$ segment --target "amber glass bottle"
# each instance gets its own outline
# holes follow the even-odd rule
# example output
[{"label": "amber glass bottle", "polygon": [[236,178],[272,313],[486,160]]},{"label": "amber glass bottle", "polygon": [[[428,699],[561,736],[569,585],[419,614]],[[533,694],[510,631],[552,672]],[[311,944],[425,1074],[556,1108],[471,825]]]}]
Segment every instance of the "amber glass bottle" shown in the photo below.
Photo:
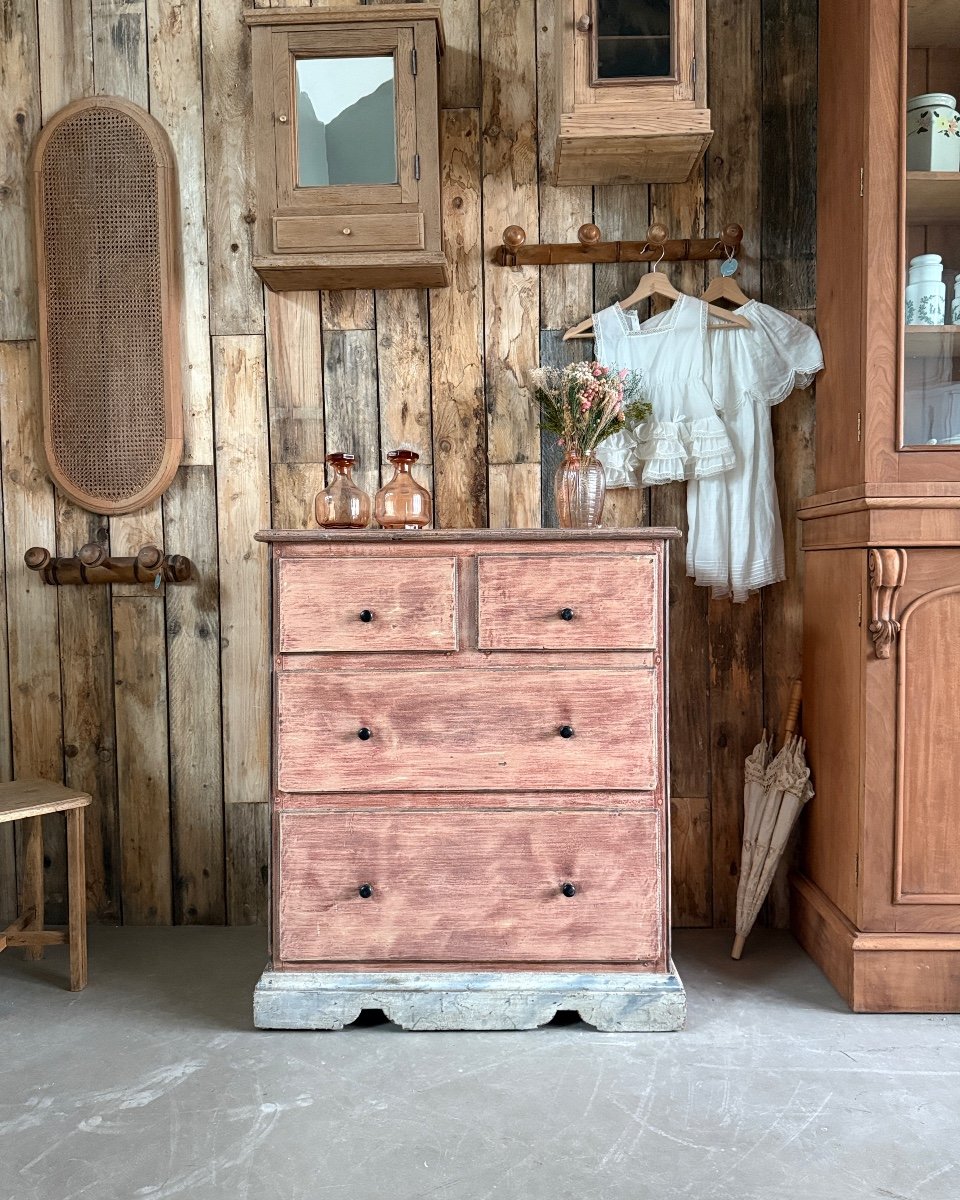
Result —
[{"label": "amber glass bottle", "polygon": [[375,503],[375,518],[383,528],[418,529],[426,526],[431,522],[432,508],[430,493],[412,477],[411,468],[419,459],[419,454],[411,450],[402,449],[390,452],[387,457],[394,469],[394,475],[377,493]]},{"label": "amber glass bottle", "polygon": [[329,453],[324,461],[333,469],[333,477],[326,488],[316,495],[315,508],[317,523],[323,528],[364,528],[370,523],[371,501],[369,496],[354,483],[351,473],[355,462],[355,455],[343,453]]}]

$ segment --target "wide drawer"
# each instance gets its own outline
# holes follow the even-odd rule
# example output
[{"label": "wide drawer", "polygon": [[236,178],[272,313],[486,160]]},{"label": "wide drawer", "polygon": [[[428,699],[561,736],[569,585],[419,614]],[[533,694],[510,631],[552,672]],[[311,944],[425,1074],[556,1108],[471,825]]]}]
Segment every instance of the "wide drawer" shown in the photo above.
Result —
[{"label": "wide drawer", "polygon": [[456,559],[452,557],[400,558],[351,557],[312,559],[280,558],[277,564],[278,644],[281,653],[311,652],[448,651],[457,650],[456,599]]},{"label": "wide drawer", "polygon": [[484,668],[471,670],[337,671],[284,671],[277,674],[277,788],[289,792],[461,790],[597,790],[653,791],[657,783],[657,674],[651,670],[515,670]]},{"label": "wide drawer", "polygon": [[608,649],[653,649],[658,645],[658,556],[651,554],[557,555],[480,555],[478,562],[479,611],[479,647],[483,649],[579,650]]},{"label": "wide drawer", "polygon": [[422,213],[411,212],[375,215],[317,216],[288,216],[274,218],[275,249],[279,252],[308,251],[341,252],[380,250],[418,250],[424,248],[424,222]]},{"label": "wide drawer", "polygon": [[[279,874],[278,949],[285,961],[608,962],[652,962],[660,957],[662,940],[661,863],[658,817],[652,813],[476,813],[284,814],[279,817]],[[573,895],[564,895],[564,885],[572,885]]]}]

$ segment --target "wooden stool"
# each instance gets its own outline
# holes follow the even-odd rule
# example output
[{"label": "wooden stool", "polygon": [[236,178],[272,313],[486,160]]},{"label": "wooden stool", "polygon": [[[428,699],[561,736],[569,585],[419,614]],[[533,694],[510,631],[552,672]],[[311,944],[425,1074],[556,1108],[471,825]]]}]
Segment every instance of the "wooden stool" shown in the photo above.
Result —
[{"label": "wooden stool", "polygon": [[[20,780],[0,785],[0,822],[24,821],[24,836],[19,914],[16,920],[0,933],[0,951],[8,947],[23,946],[27,959],[41,959],[46,945],[68,943],[70,960],[70,989],[77,992],[86,986],[87,976],[84,809],[92,800],[89,795],[58,784],[39,780]],[[68,885],[68,933],[44,929],[43,847],[42,816],[65,811],[67,826]]]}]

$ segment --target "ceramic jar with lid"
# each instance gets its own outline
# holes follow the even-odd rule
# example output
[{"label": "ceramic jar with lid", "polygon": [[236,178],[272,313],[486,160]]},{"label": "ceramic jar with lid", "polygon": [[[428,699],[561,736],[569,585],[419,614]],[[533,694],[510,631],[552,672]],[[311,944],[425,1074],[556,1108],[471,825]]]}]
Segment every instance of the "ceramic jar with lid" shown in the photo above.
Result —
[{"label": "ceramic jar with lid", "polygon": [[942,282],[943,266],[941,255],[925,254],[913,258],[910,263],[907,284],[905,291],[905,321],[908,326],[925,325],[940,325],[944,324],[946,292],[946,285]]},{"label": "ceramic jar with lid", "polygon": [[945,93],[927,93],[908,99],[906,119],[906,154],[908,171],[933,171],[944,172],[960,170],[960,115],[957,111],[955,97]]}]

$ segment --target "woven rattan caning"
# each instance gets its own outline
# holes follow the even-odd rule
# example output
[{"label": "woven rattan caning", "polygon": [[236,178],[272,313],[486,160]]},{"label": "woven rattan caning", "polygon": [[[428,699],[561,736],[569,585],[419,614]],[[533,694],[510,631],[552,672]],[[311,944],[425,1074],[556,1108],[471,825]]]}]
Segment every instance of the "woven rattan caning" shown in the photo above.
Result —
[{"label": "woven rattan caning", "polygon": [[180,332],[181,257],[175,160],[167,134],[150,114],[126,100],[98,96],[70,104],[55,115],[40,134],[33,159],[33,197],[38,271],[44,442],[50,472],[59,489],[84,508],[102,514],[128,513],[149,503],[171,483],[182,454],[182,418]]}]

